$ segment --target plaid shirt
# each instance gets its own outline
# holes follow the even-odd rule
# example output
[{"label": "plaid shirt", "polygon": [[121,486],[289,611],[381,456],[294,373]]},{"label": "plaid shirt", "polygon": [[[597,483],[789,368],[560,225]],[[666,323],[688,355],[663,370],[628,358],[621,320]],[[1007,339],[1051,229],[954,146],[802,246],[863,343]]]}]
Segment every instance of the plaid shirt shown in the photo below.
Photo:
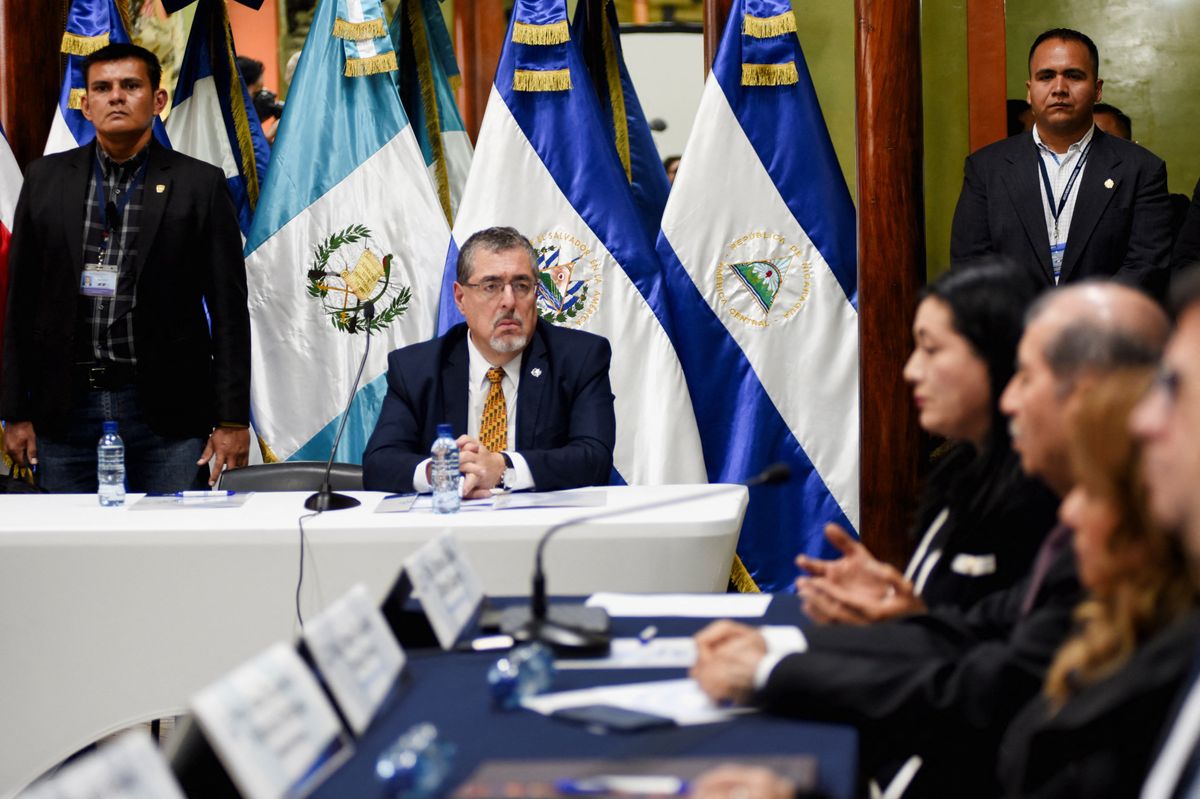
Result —
[{"label": "plaid shirt", "polygon": [[135,244],[140,228],[143,207],[144,169],[149,151],[148,147],[126,162],[117,164],[97,144],[94,149],[103,177],[103,195],[110,210],[118,205],[137,177],[138,181],[119,213],[119,220],[107,219],[112,231],[107,237],[97,196],[95,170],[89,180],[84,221],[84,264],[88,265],[100,263],[117,266],[118,276],[115,297],[80,297],[78,341],[81,362],[106,361],[136,364],[133,334],[133,309],[136,281],[133,265],[136,254]]}]

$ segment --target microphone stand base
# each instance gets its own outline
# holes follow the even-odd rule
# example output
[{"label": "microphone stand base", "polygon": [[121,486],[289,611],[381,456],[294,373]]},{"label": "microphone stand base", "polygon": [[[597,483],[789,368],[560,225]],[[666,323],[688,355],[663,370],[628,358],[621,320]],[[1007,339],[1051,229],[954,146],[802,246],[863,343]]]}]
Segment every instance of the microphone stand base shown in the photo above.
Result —
[{"label": "microphone stand base", "polygon": [[586,657],[608,654],[612,637],[610,620],[603,609],[578,606],[550,606],[547,618],[530,618],[528,608],[511,609],[526,617],[513,625],[514,617],[507,612],[502,628],[518,642],[537,641],[549,646],[558,654],[563,656]]},{"label": "microphone stand base", "polygon": [[309,496],[305,501],[304,505],[306,509],[318,512],[349,509],[361,505],[359,500],[348,495],[332,492],[326,493],[318,492]]}]

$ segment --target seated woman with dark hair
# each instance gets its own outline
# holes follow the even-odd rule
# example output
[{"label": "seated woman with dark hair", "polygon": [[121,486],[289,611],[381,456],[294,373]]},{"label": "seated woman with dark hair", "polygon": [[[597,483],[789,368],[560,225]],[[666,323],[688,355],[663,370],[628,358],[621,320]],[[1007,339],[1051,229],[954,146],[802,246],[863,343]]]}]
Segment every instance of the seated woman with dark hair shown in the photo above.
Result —
[{"label": "seated woman with dark hair", "polygon": [[1072,529],[1079,576],[1090,597],[1076,609],[1077,631],[1060,647],[1048,672],[1044,692],[1017,716],[1007,731],[998,758],[998,778],[1010,796],[1136,796],[1149,765],[1157,735],[1175,695],[1189,671],[1198,626],[1193,611],[1197,595],[1179,540],[1152,522],[1139,467],[1139,448],[1128,429],[1130,412],[1151,381],[1148,371],[1116,374],[1100,382],[1082,398],[1072,417],[1071,462],[1078,483],[1063,501],[1060,516]]},{"label": "seated woman with dark hair", "polygon": [[826,535],[844,556],[831,562],[800,555],[796,563],[809,574],[795,581],[807,614],[818,623],[870,623],[946,604],[967,608],[985,595],[1013,584],[1027,573],[1043,537],[1053,526],[1058,499],[1040,481],[1024,476],[1010,442],[1007,423],[999,408],[999,398],[1013,373],[1024,314],[1032,299],[1004,267],[983,265],[946,274],[925,290],[913,323],[914,349],[903,372],[911,386],[922,429],[947,440],[948,447],[927,479],[914,530],[918,541],[905,573],[875,559],[865,547],[836,525],[828,525]]}]

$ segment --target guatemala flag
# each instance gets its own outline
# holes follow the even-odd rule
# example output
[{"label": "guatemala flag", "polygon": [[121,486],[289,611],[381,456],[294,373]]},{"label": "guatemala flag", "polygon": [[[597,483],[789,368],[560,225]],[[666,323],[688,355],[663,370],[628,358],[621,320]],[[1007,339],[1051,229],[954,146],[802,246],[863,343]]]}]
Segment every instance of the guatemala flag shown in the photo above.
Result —
[{"label": "guatemala flag", "polygon": [[[439,274],[431,265],[444,262],[450,233],[395,86],[396,59],[378,0],[320,0],[297,69],[246,248],[252,335],[252,414],[265,461],[326,459],[366,343],[363,333],[369,323],[374,340],[337,459],[358,464],[386,393],[386,356],[390,350],[430,338],[436,318]],[[370,300],[376,316],[368,323],[363,310]]]},{"label": "guatemala flag", "polygon": [[[454,229],[456,243],[485,227],[508,224],[528,236],[538,254],[539,284],[537,310],[542,323],[578,328],[607,337],[613,349],[611,376],[618,432],[613,462],[621,479],[631,484],[704,482],[706,478],[692,406],[680,363],[670,340],[661,269],[643,227],[580,54],[570,40],[564,0],[517,0],[477,143],[476,153]],[[444,276],[440,326],[444,330],[461,318],[451,300],[457,252],[451,252]]]},{"label": "guatemala flag", "polygon": [[255,144],[266,146],[266,141],[248,93],[236,68],[235,53],[224,0],[199,0],[173,97],[173,108],[167,122],[167,130],[176,149],[222,169],[237,212],[243,236],[248,234],[259,195],[259,183],[255,155]]},{"label": "guatemala flag", "polygon": [[573,31],[585,55],[610,136],[615,145],[627,178],[630,182],[640,216],[652,241],[656,238],[670,186],[667,176],[624,61],[620,42],[618,17],[613,0],[581,0],[576,8]]},{"label": "guatemala flag", "polygon": [[454,97],[454,84],[460,81],[459,70],[438,0],[403,0],[393,19],[390,31],[398,56],[398,83],[403,106],[411,122],[449,224],[453,223],[470,167],[473,149]]},{"label": "guatemala flag", "polygon": [[704,399],[696,407],[711,481],[734,482],[779,459],[792,465],[794,479],[784,486],[754,490],[737,550],[745,570],[735,569],[735,582],[744,590],[789,588],[796,572],[792,559],[799,552],[829,556],[822,526],[831,520],[855,531],[859,514],[859,420],[855,211],[824,122],[795,31],[795,18],[788,0],[735,0],[664,215],[658,246],[669,288],[677,343],[693,396]]},{"label": "guatemala flag", "polygon": [[[94,126],[83,116],[80,106],[85,91],[82,65],[85,57],[110,43],[130,43],[130,39],[124,18],[114,0],[73,0],[70,6],[60,51],[68,57],[58,105],[43,154],[51,154],[76,148],[92,141],[95,135]],[[170,148],[170,143],[161,120],[155,119],[154,134],[161,144]]]}]

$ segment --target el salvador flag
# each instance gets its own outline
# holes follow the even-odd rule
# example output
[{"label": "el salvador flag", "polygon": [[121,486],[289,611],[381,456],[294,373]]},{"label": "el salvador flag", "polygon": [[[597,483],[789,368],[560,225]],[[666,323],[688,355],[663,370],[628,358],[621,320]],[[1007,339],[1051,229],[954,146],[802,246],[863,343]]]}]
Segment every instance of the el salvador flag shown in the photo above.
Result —
[{"label": "el salvador flag", "polygon": [[[131,41],[122,16],[114,0],[72,0],[60,50],[68,57],[58,104],[43,154],[51,154],[76,148],[92,141],[95,135],[94,127],[83,115],[80,106],[85,89],[82,68],[85,57],[110,43],[127,43]],[[171,147],[170,142],[161,120],[154,119],[154,135],[163,146]]]},{"label": "el salvador flag", "polygon": [[[517,0],[477,143],[475,156],[454,228],[454,241],[463,243],[473,232],[495,225],[511,225],[528,237],[538,253],[539,283],[537,309],[543,323],[575,327],[607,337],[613,349],[611,375],[618,431],[613,462],[621,480],[633,484],[705,482],[705,471],[691,401],[678,358],[670,341],[661,270],[643,227],[580,54],[569,36],[564,0]],[[447,258],[439,326],[443,331],[460,319],[449,286],[453,283],[457,248]]]},{"label": "el salvador flag", "polygon": [[252,414],[265,461],[326,459],[365,345],[365,303],[375,306],[370,354],[336,458],[358,464],[386,393],[386,356],[390,350],[431,337],[437,312],[439,269],[449,245],[449,230],[395,86],[396,59],[378,0],[320,0],[298,65],[247,244],[247,271],[252,327]]},{"label": "el salvador flag", "polygon": [[259,179],[255,156],[256,146],[266,147],[266,141],[250,98],[236,67],[235,54],[224,0],[199,0],[173,98],[173,108],[167,122],[167,130],[176,149],[222,169],[237,212],[243,236],[248,234],[259,195]]},{"label": "el salvador flag", "polygon": [[693,396],[703,398],[696,408],[711,481],[734,482],[779,459],[791,465],[794,477],[787,485],[754,490],[744,523],[734,581],[744,590],[788,589],[796,573],[793,558],[799,552],[829,555],[822,527],[831,520],[855,531],[859,514],[859,421],[855,211],[824,122],[795,31],[795,20],[788,0],[735,0],[664,215],[658,247],[669,289],[677,344]]}]

